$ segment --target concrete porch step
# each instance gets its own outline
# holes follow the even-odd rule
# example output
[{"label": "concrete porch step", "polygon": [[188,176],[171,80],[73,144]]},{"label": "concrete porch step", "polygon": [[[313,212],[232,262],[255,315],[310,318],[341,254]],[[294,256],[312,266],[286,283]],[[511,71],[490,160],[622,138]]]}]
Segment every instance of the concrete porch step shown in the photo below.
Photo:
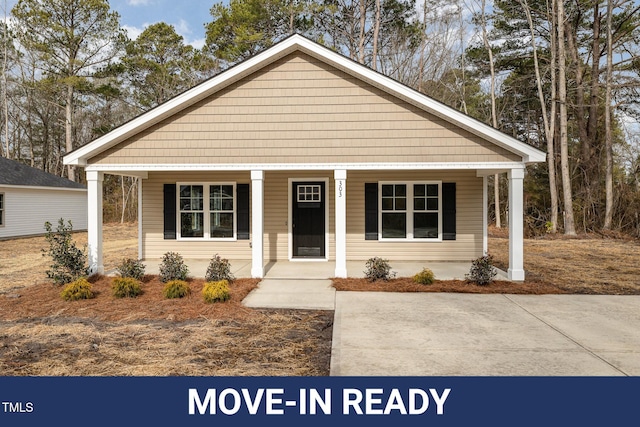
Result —
[{"label": "concrete porch step", "polygon": [[331,280],[323,279],[264,279],[259,284],[243,301],[243,305],[253,308],[272,308],[295,309],[330,310],[335,310],[335,290],[331,285]]}]

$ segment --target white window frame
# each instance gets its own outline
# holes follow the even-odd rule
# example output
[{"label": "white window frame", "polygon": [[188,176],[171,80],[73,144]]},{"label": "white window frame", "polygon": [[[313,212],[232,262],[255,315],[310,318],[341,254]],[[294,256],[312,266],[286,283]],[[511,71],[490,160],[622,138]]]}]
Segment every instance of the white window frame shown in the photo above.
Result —
[{"label": "white window frame", "polygon": [[[385,242],[442,242],[443,233],[442,228],[442,214],[443,210],[442,203],[442,181],[378,181],[378,240]],[[438,238],[418,238],[414,237],[414,212],[436,212],[434,211],[414,211],[414,184],[423,185],[438,185]],[[383,211],[382,206],[383,194],[382,189],[383,185],[406,185],[406,209],[403,211]],[[392,212],[404,212],[406,216],[406,238],[383,238],[382,228],[383,224],[382,217],[384,213],[389,213]]]},{"label": "white window frame", "polygon": [[4,227],[5,225],[5,218],[6,220],[5,211],[6,211],[5,204],[6,200],[5,197],[5,193],[0,193],[0,228]]},{"label": "white window frame", "polygon": [[[176,185],[176,236],[177,240],[186,241],[237,241],[237,199],[236,182],[178,182]],[[216,212],[224,212],[226,211],[210,210],[210,186],[221,186],[223,185],[231,185],[233,188],[233,237],[211,237],[210,226],[211,213]],[[181,218],[180,199],[180,190],[181,186],[203,186],[203,237],[182,237],[181,232],[182,231]]]}]

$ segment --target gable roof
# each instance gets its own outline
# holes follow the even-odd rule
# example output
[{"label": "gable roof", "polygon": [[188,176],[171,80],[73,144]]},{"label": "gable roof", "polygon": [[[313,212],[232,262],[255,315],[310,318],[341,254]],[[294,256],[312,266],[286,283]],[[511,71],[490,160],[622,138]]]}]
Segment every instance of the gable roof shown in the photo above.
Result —
[{"label": "gable roof", "polygon": [[39,187],[63,188],[68,189],[86,189],[84,185],[43,171],[23,164],[19,162],[2,157],[0,157],[0,185]]},{"label": "gable roof", "polygon": [[521,157],[525,163],[544,162],[547,154],[492,127],[441,103],[413,89],[306,38],[297,34],[289,37],[268,49],[242,62],[122,125],[94,141],[64,156],[64,163],[83,166],[87,164],[87,160],[162,121],[272,63],[296,51],[301,51],[356,78],[366,82],[394,96],[404,100],[454,125],[464,129]]}]

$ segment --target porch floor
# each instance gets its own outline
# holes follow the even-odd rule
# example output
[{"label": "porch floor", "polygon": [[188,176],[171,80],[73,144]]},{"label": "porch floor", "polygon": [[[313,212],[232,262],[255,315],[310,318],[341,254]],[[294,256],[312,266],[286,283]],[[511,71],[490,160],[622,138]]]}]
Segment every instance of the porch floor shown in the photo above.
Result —
[{"label": "porch floor", "polygon": [[[299,279],[307,280],[328,279],[335,276],[335,261],[272,261],[265,264],[265,279]],[[436,279],[443,280],[459,279],[463,280],[469,271],[471,262],[446,262],[426,261],[422,262],[398,261],[389,261],[393,271],[399,277],[408,277],[412,276],[426,267],[433,271]],[[251,278],[251,260],[230,260],[232,273],[238,278]],[[186,259],[185,262],[189,268],[190,276],[201,278],[205,276],[209,261],[204,259]],[[347,261],[347,271],[349,277],[358,278],[365,277],[364,271],[366,261]],[[158,274],[160,260],[145,260],[146,274]],[[507,280],[506,274],[502,271],[498,270],[497,280]]]}]

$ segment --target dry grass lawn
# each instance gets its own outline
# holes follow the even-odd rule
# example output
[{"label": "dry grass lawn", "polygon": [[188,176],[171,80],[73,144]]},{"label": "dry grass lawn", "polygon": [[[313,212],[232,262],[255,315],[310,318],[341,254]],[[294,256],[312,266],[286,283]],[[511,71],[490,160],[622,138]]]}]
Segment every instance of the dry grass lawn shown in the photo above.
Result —
[{"label": "dry grass lawn", "polygon": [[[136,376],[195,375],[257,376],[264,375],[328,375],[329,371],[333,317],[331,312],[295,310],[256,310],[241,306],[241,300],[256,286],[257,280],[239,279],[232,286],[231,301],[206,305],[201,297],[202,280],[190,280],[191,295],[181,300],[167,300],[162,297],[162,285],[156,277],[145,276],[142,295],[134,299],[116,299],[111,294],[111,277],[91,277],[96,298],[84,301],[66,302],[59,297],[60,289],[47,282],[45,274],[49,261],[40,252],[47,245],[43,237],[0,241],[0,375],[83,375]],[[548,236],[542,239],[526,239],[525,244],[525,267],[528,280],[524,283],[495,282],[487,286],[479,286],[461,281],[441,281],[428,286],[415,284],[408,278],[372,283],[358,279],[335,280],[334,285],[338,290],[421,292],[532,293],[640,294],[640,242],[632,240],[587,236],[572,239]],[[137,253],[136,225],[106,225],[104,230],[105,242],[105,267],[112,270],[123,257],[135,257]],[[490,251],[499,267],[506,268],[508,261],[508,242],[503,230],[491,229]],[[86,233],[78,233],[74,236],[81,247],[86,241]]]}]

